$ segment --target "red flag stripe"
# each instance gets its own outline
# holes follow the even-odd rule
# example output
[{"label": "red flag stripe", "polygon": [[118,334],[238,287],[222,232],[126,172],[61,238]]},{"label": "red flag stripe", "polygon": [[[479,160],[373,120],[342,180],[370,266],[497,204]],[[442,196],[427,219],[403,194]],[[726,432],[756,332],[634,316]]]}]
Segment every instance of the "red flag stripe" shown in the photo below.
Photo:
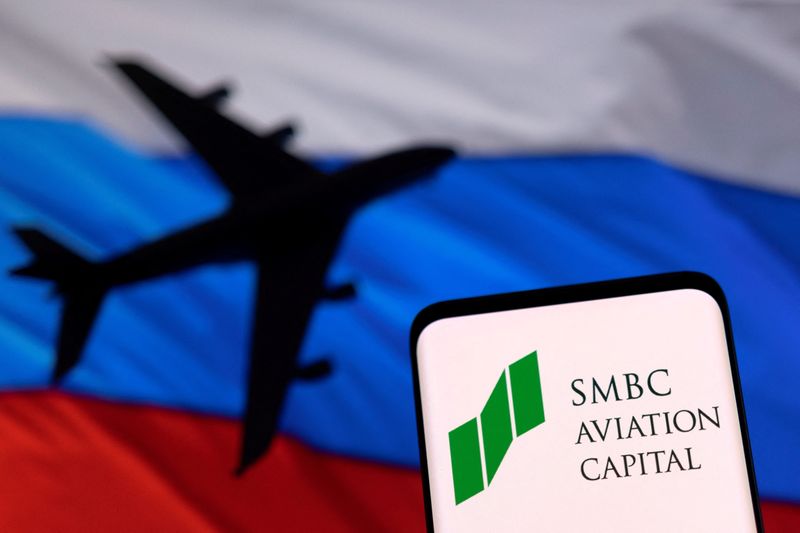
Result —
[{"label": "red flag stripe", "polygon": [[[289,437],[279,437],[267,457],[240,478],[232,475],[238,452],[239,424],[233,420],[150,407],[119,404],[54,392],[12,392],[0,394],[0,531],[131,531],[154,530],[187,531],[251,530],[302,531],[418,531],[425,528],[419,472],[318,452]],[[800,506],[767,502],[763,506],[768,533],[800,531]]]},{"label": "red flag stripe", "polygon": [[277,439],[268,456],[239,479],[232,476],[239,449],[239,424],[231,420],[155,408],[117,404],[54,392],[4,393],[0,397],[0,531],[207,531],[230,530],[324,531],[383,530],[414,531],[424,523],[419,472],[319,453],[286,436]]}]

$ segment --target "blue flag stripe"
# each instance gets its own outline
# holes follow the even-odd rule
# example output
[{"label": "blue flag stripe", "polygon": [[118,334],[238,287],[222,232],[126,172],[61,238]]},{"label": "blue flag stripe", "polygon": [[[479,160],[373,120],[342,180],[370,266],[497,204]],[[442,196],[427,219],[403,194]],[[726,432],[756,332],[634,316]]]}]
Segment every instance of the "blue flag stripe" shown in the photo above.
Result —
[{"label": "blue flag stripe", "polygon": [[[730,300],[759,483],[764,496],[800,501],[800,482],[792,474],[798,465],[800,400],[794,392],[800,364],[795,352],[800,344],[800,250],[800,200],[719,183],[647,158],[630,155],[464,158],[448,166],[438,178],[372,204],[354,218],[329,276],[332,282],[359,280],[359,296],[352,302],[321,302],[302,347],[304,360],[331,354],[336,373],[327,381],[294,385],[283,417],[283,429],[322,449],[399,464],[417,464],[417,449],[407,336],[412,317],[425,305],[442,299],[684,269],[705,271],[719,280]],[[78,122],[17,117],[0,119],[0,225],[37,224],[91,257],[102,258],[219,212],[226,206],[225,194],[196,158],[158,159],[133,153]],[[235,417],[242,410],[253,280],[252,266],[206,267],[186,274],[113,291],[104,304],[81,363],[63,385],[72,392]],[[43,388],[49,380],[59,305],[45,284],[2,275],[0,283],[0,388]],[[8,231],[0,231],[0,266],[4,271],[27,262],[27,253]],[[322,168],[334,168],[343,160],[320,160]]]}]

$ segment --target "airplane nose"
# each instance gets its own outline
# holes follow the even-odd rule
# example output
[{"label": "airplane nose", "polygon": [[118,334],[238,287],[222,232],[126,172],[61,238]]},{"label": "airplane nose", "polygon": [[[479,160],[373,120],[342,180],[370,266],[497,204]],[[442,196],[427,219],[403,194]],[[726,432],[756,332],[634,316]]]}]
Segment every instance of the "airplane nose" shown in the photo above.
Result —
[{"label": "airplane nose", "polygon": [[415,179],[429,175],[453,158],[456,154],[455,150],[450,147],[444,146],[426,146],[422,147],[411,148],[388,156],[387,166],[394,167],[396,174],[412,179]]},{"label": "airplane nose", "polygon": [[414,150],[419,161],[423,162],[424,166],[437,167],[442,165],[447,162],[455,156],[456,152],[453,148],[445,146],[429,146],[420,148]]}]

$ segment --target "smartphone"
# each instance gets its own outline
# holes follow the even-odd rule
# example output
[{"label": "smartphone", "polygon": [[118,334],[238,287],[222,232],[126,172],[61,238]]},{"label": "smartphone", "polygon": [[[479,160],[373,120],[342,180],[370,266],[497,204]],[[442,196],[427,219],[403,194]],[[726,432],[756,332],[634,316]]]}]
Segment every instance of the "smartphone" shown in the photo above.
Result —
[{"label": "smartphone", "polygon": [[683,272],[442,302],[425,308],[415,319],[410,336],[419,438],[428,530],[435,531],[640,532],[763,532],[727,303],[719,284],[704,274]]}]

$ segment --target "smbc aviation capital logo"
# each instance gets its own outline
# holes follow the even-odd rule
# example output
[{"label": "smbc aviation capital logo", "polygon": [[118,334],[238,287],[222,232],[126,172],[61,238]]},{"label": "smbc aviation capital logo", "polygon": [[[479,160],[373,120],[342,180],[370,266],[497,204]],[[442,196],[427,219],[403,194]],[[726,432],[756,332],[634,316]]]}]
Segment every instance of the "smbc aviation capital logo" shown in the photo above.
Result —
[{"label": "smbc aviation capital logo", "polygon": [[545,421],[537,353],[534,351],[504,369],[480,414],[449,432],[449,439],[455,498],[457,505],[485,489],[491,482],[499,467],[502,460],[513,440]]}]

